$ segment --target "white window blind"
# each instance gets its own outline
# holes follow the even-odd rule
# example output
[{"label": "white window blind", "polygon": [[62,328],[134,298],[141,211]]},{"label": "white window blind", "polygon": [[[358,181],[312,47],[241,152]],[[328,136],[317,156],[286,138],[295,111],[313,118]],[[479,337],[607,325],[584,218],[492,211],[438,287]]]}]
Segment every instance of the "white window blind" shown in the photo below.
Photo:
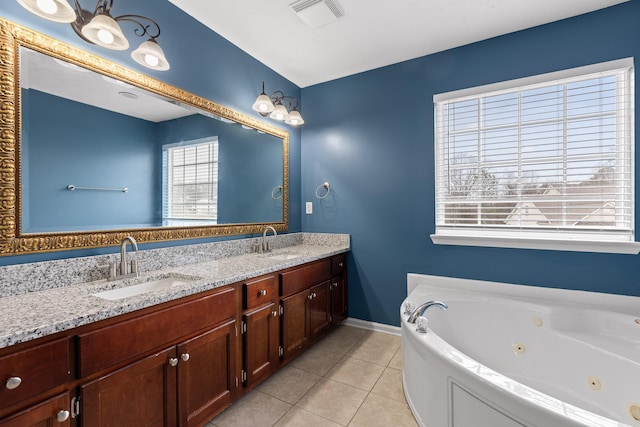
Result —
[{"label": "white window blind", "polygon": [[218,212],[217,208],[218,200],[218,142],[216,138],[206,140],[206,142],[199,141],[165,146],[163,150],[164,177],[164,222],[175,220],[198,220],[217,221]]},{"label": "white window blind", "polygon": [[633,142],[633,113],[632,66],[626,64],[621,68],[618,60],[618,68],[602,70],[601,63],[598,72],[565,77],[523,85],[518,81],[516,85],[503,84],[500,89],[484,92],[472,89],[472,94],[456,93],[451,98],[441,94],[435,97],[436,177],[436,235],[470,236],[609,241],[634,241]]}]

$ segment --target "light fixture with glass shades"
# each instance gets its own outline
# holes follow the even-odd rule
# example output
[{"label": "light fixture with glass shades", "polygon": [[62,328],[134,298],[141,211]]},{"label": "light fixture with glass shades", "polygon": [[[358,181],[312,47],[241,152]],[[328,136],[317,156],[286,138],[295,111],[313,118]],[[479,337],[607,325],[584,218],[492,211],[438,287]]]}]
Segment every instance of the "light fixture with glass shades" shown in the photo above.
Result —
[{"label": "light fixture with glass shades", "polygon": [[[298,109],[299,105],[298,99],[292,96],[285,95],[282,91],[275,91],[270,96],[266,94],[263,81],[262,86],[262,92],[257,98],[251,108],[264,117],[268,116],[272,119],[279,121],[283,121],[287,124],[297,126],[305,123]],[[289,110],[287,108],[284,104],[288,104]]]},{"label": "light fixture with glass shades", "polygon": [[112,50],[125,50],[129,48],[129,43],[118,22],[131,22],[138,26],[134,31],[135,35],[142,37],[148,36],[149,39],[141,43],[139,47],[132,51],[131,56],[136,62],[148,68],[160,71],[168,70],[170,66],[161,48],[156,40],[160,34],[160,27],[153,19],[140,15],[131,14],[114,17],[110,14],[113,4],[113,0],[98,0],[94,13],[82,8],[78,0],[74,0],[75,9],[65,0],[16,0],[19,4],[29,11],[40,17],[54,22],[65,23],[70,23],[75,32],[85,41]]}]

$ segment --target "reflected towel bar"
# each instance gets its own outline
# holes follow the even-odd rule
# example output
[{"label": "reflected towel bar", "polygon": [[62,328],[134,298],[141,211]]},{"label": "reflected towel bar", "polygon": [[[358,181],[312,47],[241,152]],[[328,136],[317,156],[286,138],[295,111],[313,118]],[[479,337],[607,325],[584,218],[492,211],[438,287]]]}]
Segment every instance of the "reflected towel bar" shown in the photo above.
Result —
[{"label": "reflected towel bar", "polygon": [[128,192],[128,188],[124,187],[125,188],[110,188],[96,187],[92,187],[76,186],[71,184],[67,186],[67,190],[71,191],[78,190],[92,190],[105,191],[109,191]]}]

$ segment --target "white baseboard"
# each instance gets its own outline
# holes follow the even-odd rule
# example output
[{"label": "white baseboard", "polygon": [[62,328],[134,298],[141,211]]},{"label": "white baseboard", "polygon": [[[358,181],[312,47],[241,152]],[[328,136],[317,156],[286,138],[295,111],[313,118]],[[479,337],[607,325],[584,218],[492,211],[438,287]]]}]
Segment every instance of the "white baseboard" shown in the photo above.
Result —
[{"label": "white baseboard", "polygon": [[347,326],[355,327],[368,330],[390,334],[400,336],[401,334],[401,329],[400,327],[384,324],[368,321],[352,318],[348,318],[340,324]]}]

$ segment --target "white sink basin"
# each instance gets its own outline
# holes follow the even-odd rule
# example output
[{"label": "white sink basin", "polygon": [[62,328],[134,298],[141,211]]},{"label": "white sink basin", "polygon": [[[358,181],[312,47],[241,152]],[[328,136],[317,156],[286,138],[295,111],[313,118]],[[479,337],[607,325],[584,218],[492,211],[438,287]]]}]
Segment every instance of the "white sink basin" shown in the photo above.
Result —
[{"label": "white sink basin", "polygon": [[287,260],[294,259],[300,257],[300,255],[299,254],[285,253],[276,253],[272,254],[267,254],[266,257],[277,260]]},{"label": "white sink basin", "polygon": [[135,296],[154,291],[168,289],[174,286],[182,285],[197,279],[195,278],[187,278],[176,276],[169,276],[136,284],[100,292],[91,295],[104,299],[113,301]]}]

